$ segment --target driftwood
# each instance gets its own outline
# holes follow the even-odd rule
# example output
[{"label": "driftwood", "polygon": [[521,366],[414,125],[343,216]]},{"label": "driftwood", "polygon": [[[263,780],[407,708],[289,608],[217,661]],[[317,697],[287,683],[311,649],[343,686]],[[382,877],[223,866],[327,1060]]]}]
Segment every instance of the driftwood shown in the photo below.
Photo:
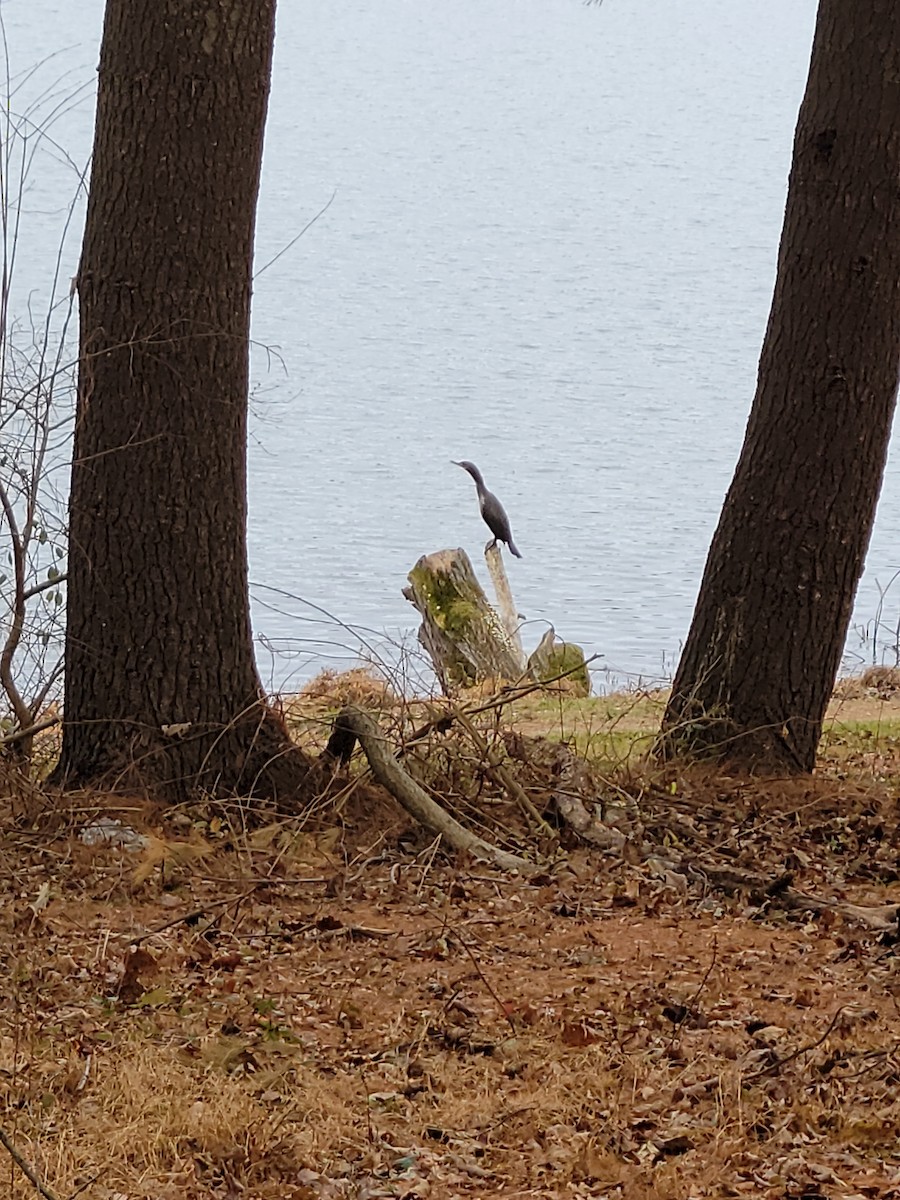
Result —
[{"label": "driftwood", "polygon": [[[551,793],[557,813],[584,842],[633,864],[643,864],[653,873],[684,891],[690,882],[727,894],[746,894],[755,904],[775,900],[785,910],[820,913],[828,910],[872,931],[896,935],[900,930],[900,904],[868,906],[812,895],[795,889],[790,871],[769,876],[729,864],[723,864],[650,841],[635,806],[622,795],[609,804],[585,802],[585,794],[594,789],[586,765],[565,746],[559,745],[550,764],[558,783]],[[455,848],[507,870],[530,873],[538,869],[536,864],[501,849],[470,832],[442,809],[404,770],[389,751],[375,720],[352,705],[340,712],[324,755],[340,762],[349,759],[358,740],[363,747],[374,776],[420,824]],[[495,763],[490,772],[520,805],[535,829],[546,833],[545,821],[514,777]],[[427,724],[418,736],[456,720],[465,726],[486,760],[490,759],[470,719],[474,712],[455,711]]]},{"label": "driftwood", "polygon": [[727,894],[746,892],[762,901],[776,896],[780,906],[788,910],[821,913],[829,910],[855,923],[877,932],[897,932],[900,919],[900,904],[877,906],[863,906],[804,893],[790,886],[791,873],[770,877],[730,867],[722,867],[679,854],[673,855],[672,850],[667,849],[655,857],[658,862],[671,871],[684,875],[693,882],[704,883]]},{"label": "driftwood", "polygon": [[762,902],[776,896],[780,906],[787,910],[819,913],[829,911],[876,932],[896,934],[900,929],[900,904],[863,906],[804,893],[790,886],[790,873],[769,877],[756,872],[711,863],[689,855],[675,852],[669,847],[654,846],[605,823],[598,816],[590,814],[580,800],[566,792],[554,796],[559,814],[585,842],[630,861],[646,863],[658,876],[675,881],[680,877],[684,888],[687,882],[697,883],[726,894],[746,893]]},{"label": "driftwood", "polygon": [[603,822],[599,817],[588,812],[581,800],[566,792],[558,792],[553,796],[558,813],[582,840],[603,850],[613,852],[624,857],[629,838],[624,832]]},{"label": "driftwood", "polygon": [[420,558],[408,575],[410,587],[404,589],[404,595],[416,608],[422,616],[419,639],[431,658],[444,691],[448,693],[456,686],[470,686],[487,679],[516,680],[525,673],[525,661],[520,647],[504,626],[502,619],[490,604],[475,575],[470,559],[463,549],[440,551]]},{"label": "driftwood", "polygon": [[374,777],[401,805],[412,817],[433,834],[438,835],[455,850],[465,852],[480,860],[490,862],[504,870],[528,874],[536,869],[535,864],[493,845],[469,831],[442,808],[403,769],[388,749],[381,731],[372,716],[353,706],[348,706],[338,715],[329,744],[337,752],[336,756],[344,757],[352,747],[351,739],[357,739],[365,752]]}]

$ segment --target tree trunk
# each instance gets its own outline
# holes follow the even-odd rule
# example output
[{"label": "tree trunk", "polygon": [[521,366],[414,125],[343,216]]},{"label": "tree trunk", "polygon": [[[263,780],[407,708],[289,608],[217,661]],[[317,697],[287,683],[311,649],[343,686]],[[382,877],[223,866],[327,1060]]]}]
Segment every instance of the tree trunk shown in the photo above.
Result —
[{"label": "tree trunk", "polygon": [[57,780],[72,786],[116,775],[155,784],[174,797],[193,789],[274,791],[297,783],[306,765],[263,705],[250,628],[246,546],[246,450],[253,236],[275,21],[275,0],[108,0],[101,55],[92,176],[78,286],[81,324],[79,390],[71,487],[64,735]]},{"label": "tree trunk", "polygon": [[800,110],[773,303],[760,360],[757,390],[737,468],[710,550],[694,616],[663,723],[664,747],[669,753],[715,751],[748,767],[808,773],[813,767],[825,709],[840,660],[879,494],[897,388],[900,339],[900,5],[896,0],[821,0],[806,93]]}]

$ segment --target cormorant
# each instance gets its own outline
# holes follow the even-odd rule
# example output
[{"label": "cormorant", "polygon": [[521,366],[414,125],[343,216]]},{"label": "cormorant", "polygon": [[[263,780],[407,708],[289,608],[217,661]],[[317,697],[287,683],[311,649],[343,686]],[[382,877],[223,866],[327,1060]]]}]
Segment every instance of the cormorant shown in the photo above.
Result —
[{"label": "cormorant", "polygon": [[493,545],[498,541],[506,543],[510,551],[515,557],[523,558],[513,542],[509,520],[503,507],[499,501],[485,486],[481,471],[470,461],[451,461],[469,473],[475,483],[482,517],[494,536]]}]

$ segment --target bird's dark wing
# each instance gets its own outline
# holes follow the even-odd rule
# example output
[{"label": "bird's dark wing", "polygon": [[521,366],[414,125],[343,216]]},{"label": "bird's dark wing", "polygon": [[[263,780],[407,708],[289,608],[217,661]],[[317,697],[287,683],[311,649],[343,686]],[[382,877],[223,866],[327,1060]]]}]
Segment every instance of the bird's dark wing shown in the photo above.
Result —
[{"label": "bird's dark wing", "polygon": [[484,492],[481,498],[481,509],[483,518],[496,539],[507,544],[514,555],[522,557],[513,545],[510,523],[504,508],[497,498],[491,492]]}]

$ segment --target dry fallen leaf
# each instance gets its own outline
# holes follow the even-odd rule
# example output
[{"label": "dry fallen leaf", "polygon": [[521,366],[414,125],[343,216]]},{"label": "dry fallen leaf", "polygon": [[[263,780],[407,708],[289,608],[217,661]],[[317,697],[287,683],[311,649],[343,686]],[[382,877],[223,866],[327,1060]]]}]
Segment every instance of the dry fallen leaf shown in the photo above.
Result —
[{"label": "dry fallen leaf", "polygon": [[562,1025],[561,1037],[564,1044],[571,1047],[584,1047],[594,1044],[600,1040],[601,1034],[590,1027],[585,1020],[567,1022]]},{"label": "dry fallen leaf", "polygon": [[123,972],[118,991],[118,996],[121,1001],[127,1004],[134,1003],[145,991],[143,980],[157,971],[157,962],[153,955],[140,946],[126,953]]}]

